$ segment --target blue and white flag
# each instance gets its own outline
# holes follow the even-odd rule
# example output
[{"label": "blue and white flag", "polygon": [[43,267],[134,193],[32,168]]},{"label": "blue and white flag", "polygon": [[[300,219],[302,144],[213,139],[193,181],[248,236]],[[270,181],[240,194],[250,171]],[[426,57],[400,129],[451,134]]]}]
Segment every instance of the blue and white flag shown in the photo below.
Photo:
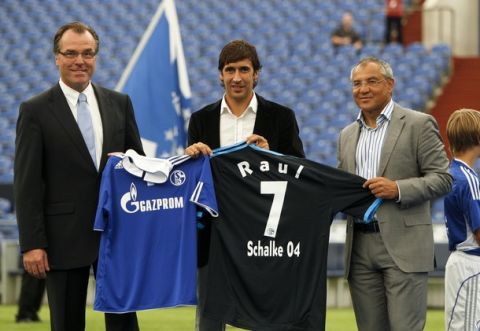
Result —
[{"label": "blue and white flag", "polygon": [[135,110],[135,114],[145,152],[149,157],[162,157],[170,155],[182,154],[186,143],[186,125],[191,113],[191,93],[181,39],[179,24],[174,0],[163,0],[160,4],[116,87],[116,91],[121,91],[130,95]]}]

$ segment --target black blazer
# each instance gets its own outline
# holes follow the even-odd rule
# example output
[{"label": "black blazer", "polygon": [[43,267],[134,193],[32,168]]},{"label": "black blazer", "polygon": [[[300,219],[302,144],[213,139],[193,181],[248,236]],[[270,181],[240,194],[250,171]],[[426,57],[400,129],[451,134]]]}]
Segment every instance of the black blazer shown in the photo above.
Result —
[{"label": "black blazer", "polygon": [[[269,144],[269,148],[274,151],[284,154],[300,157],[305,157],[302,141],[299,137],[299,128],[293,111],[286,107],[265,99],[257,94],[258,108],[253,133],[260,135],[266,138]],[[188,145],[198,142],[203,142],[213,149],[220,147],[220,110],[222,99],[212,104],[206,106],[200,110],[192,114],[189,124],[188,133]]]},{"label": "black blazer", "polygon": [[131,148],[143,153],[141,142],[130,98],[126,95],[94,85],[93,86],[100,110],[103,130],[103,146],[99,173],[95,167],[74,117],[59,84],[21,104],[17,124],[16,148],[14,170],[14,191],[21,252],[44,247],[47,251],[50,269],[69,269],[90,265],[97,259],[100,235],[93,231],[93,226],[98,197],[101,174],[107,160],[107,153],[123,151]]},{"label": "black blazer", "polygon": [[[299,136],[299,128],[293,111],[285,106],[269,101],[256,94],[258,106],[253,133],[260,135],[266,138],[269,144],[269,148],[274,151],[284,154],[300,157],[305,157],[302,141]],[[198,111],[193,113],[190,119],[188,130],[188,145],[199,142],[203,142],[213,149],[220,147],[220,110],[222,99],[212,104],[206,106]],[[211,224],[209,215],[205,214],[201,221],[205,228],[198,232],[198,267],[207,264],[209,251]]]}]

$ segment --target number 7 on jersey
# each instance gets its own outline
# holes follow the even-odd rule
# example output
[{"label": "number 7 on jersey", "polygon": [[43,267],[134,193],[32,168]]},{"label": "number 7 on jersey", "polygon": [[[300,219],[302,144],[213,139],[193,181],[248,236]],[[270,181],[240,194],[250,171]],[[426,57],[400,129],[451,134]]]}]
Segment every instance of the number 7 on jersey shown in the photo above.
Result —
[{"label": "number 7 on jersey", "polygon": [[286,190],[288,181],[261,181],[260,194],[272,194],[274,195],[265,230],[264,236],[275,238],[281,214],[283,207]]}]

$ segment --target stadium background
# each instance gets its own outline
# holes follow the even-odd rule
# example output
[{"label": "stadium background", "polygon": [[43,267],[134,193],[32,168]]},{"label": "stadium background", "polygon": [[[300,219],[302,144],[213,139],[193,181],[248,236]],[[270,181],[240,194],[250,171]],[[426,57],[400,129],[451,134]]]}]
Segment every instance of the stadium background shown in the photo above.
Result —
[{"label": "stadium background", "polygon": [[[374,55],[391,62],[396,78],[394,100],[403,106],[431,113],[437,118],[443,135],[446,120],[452,111],[461,107],[480,108],[479,10],[480,0],[428,0],[405,0],[404,44],[383,44],[385,29],[384,0],[247,0],[242,2],[230,0],[177,0],[176,4],[192,93],[193,110],[222,97],[223,91],[218,82],[217,60],[220,49],[228,41],[239,38],[246,39],[257,47],[263,66],[256,92],[295,110],[308,158],[334,166],[336,162],[336,140],[339,130],[356,118],[358,111],[352,99],[348,77],[351,66],[362,56]],[[59,26],[69,21],[80,20],[92,25],[99,34],[101,42],[94,82],[107,87],[114,88],[158,6],[160,0],[88,0],[80,2],[71,0],[1,0],[0,5],[0,59],[0,189],[0,223],[1,261],[0,292],[2,303],[13,303],[17,299],[19,286],[18,239],[12,195],[13,166],[15,127],[20,102],[48,88],[59,80],[51,50],[52,37]],[[344,223],[340,220],[333,223],[329,256],[329,306],[349,307],[349,297],[342,278]],[[443,304],[443,267],[448,255],[443,220],[442,200],[432,204],[438,267],[432,274],[428,305],[440,308]],[[339,23],[342,13],[348,10],[354,13],[355,27],[366,43],[359,53],[347,45],[336,50],[330,45],[330,34]]]}]

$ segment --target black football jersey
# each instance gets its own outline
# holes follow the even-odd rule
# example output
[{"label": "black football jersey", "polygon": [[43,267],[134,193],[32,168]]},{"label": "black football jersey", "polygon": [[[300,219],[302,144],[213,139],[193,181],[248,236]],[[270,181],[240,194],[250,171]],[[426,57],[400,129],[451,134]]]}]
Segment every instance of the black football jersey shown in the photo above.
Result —
[{"label": "black football jersey", "polygon": [[257,330],[324,330],[326,305],[326,271],[330,226],[335,214],[341,211],[361,219],[371,220],[381,201],[361,186],[365,179],[347,172],[305,159],[283,155],[243,143],[216,150],[210,161],[219,211],[219,218],[213,221],[208,272],[208,284],[204,315],[238,327]]}]

